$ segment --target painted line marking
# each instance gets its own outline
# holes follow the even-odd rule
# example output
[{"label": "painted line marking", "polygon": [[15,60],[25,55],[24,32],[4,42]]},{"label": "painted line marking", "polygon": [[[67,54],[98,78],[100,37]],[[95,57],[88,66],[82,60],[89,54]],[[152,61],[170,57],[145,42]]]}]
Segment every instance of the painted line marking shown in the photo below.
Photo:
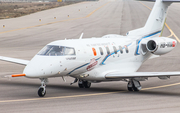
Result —
[{"label": "painted line marking", "polygon": [[[79,97],[94,96],[103,95],[116,93],[123,92],[127,92],[125,91],[117,91],[113,92],[100,93],[90,94],[80,95],[64,96],[54,97],[42,98],[38,98],[26,99],[12,100],[8,100],[0,101],[0,103],[15,102],[33,101],[38,100],[45,100],[56,99],[71,98]],[[84,17],[77,18],[65,20],[53,22],[39,25],[27,27],[13,30],[2,32],[0,32],[0,34],[4,33],[11,32],[19,30],[27,29],[30,28],[37,27],[45,25],[47,25],[51,24],[65,21],[76,20],[78,19],[90,17],[92,14],[101,8],[108,4],[107,2],[106,4],[105,4],[102,6],[93,11],[86,16]],[[175,83],[173,84],[165,85],[161,86],[146,88],[141,89],[143,90],[147,90],[161,88],[173,86],[180,85],[180,83]],[[179,39],[175,34],[165,22],[166,27],[168,28],[171,33],[172,36],[176,36],[175,37],[178,41],[180,44],[180,40]],[[152,10],[152,9],[140,2],[143,5],[149,9]]]},{"label": "painted line marking", "polygon": [[100,9],[108,4],[110,2],[107,2],[107,3],[99,7],[84,17],[75,18],[63,20],[59,21],[51,22],[43,24],[41,24],[33,26],[26,27],[12,30],[1,32],[0,33],[0,34],[12,32],[26,29],[37,27],[48,25],[62,22],[76,20],[86,18],[90,17],[90,16]]},{"label": "painted line marking", "polygon": [[[78,95],[66,96],[52,97],[42,98],[38,97],[40,98],[25,99],[10,100],[4,100],[0,101],[0,103],[4,103],[17,102],[23,102],[30,101],[45,100],[57,99],[72,98],[83,97],[94,96],[105,95],[117,93],[129,92],[127,91],[113,91],[115,92],[111,92],[99,93],[90,94]],[[159,86],[154,87],[144,88],[141,90],[148,90],[152,89],[163,88],[173,86],[180,85],[180,83],[173,83],[175,84],[171,84]]]},{"label": "painted line marking", "polygon": [[[168,29],[170,31],[171,35],[167,37],[169,37],[174,36],[179,43],[180,43],[180,40],[177,36],[168,25],[166,22],[165,25]],[[153,10],[141,2],[139,1],[141,4],[150,10]]]},{"label": "painted line marking", "polygon": [[116,93],[121,92],[126,92],[124,91],[114,91],[116,92],[111,92],[101,93],[89,94],[79,95],[65,96],[54,97],[40,98],[41,97],[37,98],[27,99],[11,100],[8,100],[0,101],[0,103],[11,102],[18,102],[29,101],[42,100],[58,99],[69,98],[81,97],[94,96],[103,95]]},{"label": "painted line marking", "polygon": [[166,27],[168,28],[171,33],[171,35],[175,37],[178,42],[180,43],[180,40],[177,36],[168,25],[169,24],[165,23]]},{"label": "painted line marking", "polygon": [[109,2],[96,9],[87,15],[86,17],[89,17],[98,10],[100,9],[109,3]]},{"label": "painted line marking", "polygon": [[173,86],[180,85],[180,83],[173,83],[175,84],[171,84],[159,86],[147,88],[143,88],[142,90],[148,90],[152,89],[163,88]]}]

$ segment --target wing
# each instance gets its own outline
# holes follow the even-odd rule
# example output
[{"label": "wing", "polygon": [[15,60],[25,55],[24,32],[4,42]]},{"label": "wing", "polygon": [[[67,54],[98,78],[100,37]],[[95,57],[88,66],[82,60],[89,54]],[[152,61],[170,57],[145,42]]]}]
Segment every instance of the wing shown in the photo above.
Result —
[{"label": "wing", "polygon": [[105,75],[106,79],[115,79],[130,78],[134,78],[149,77],[159,77],[159,78],[163,77],[176,76],[180,76],[180,72],[140,72],[128,73],[116,72],[112,72],[110,73],[109,73]]},{"label": "wing", "polygon": [[19,64],[24,65],[26,65],[30,62],[27,60],[25,60],[13,58],[8,57],[0,56],[0,60],[1,60],[5,61]]}]

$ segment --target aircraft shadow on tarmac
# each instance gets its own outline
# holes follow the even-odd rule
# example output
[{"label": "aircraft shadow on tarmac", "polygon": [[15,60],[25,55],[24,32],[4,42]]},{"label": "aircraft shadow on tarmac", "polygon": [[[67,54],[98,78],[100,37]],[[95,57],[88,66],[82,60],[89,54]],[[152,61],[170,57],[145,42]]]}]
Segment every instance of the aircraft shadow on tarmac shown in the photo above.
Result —
[{"label": "aircraft shadow on tarmac", "polygon": [[[71,94],[76,93],[77,95],[77,92],[81,94],[84,93],[84,94],[89,93],[87,94],[92,93],[92,94],[95,93],[101,93],[116,92],[116,94],[120,94],[124,93],[122,94],[133,95],[151,95],[168,96],[178,96],[179,98],[180,94],[180,93],[177,92],[176,94],[175,92],[161,91],[160,90],[158,91],[142,90],[138,92],[131,92],[127,91],[123,86],[123,88],[119,87],[120,88],[104,87],[106,86],[100,87],[102,86],[96,87],[98,86],[94,87],[92,85],[92,87],[88,89],[84,88],[80,88],[76,85],[78,84],[70,85],[65,84],[55,85],[50,84],[48,85],[47,86],[47,90],[50,97],[51,93],[51,92],[56,91],[56,92],[58,95],[65,91],[71,93]],[[10,81],[6,82],[4,81],[0,81],[0,85],[2,88],[4,84],[4,86],[21,87],[34,88],[38,89],[40,85],[41,84],[35,83],[28,83],[22,82]]]}]

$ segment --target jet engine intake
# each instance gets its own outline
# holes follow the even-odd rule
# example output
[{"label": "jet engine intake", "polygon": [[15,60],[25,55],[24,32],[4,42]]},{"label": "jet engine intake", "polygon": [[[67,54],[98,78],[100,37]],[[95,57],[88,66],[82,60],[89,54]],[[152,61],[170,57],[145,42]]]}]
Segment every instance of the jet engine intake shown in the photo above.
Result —
[{"label": "jet engine intake", "polygon": [[155,52],[158,48],[158,47],[157,43],[153,40],[149,40],[147,43],[147,45],[146,45],[149,52]]},{"label": "jet engine intake", "polygon": [[146,49],[150,52],[156,55],[162,55],[167,53],[171,51],[176,45],[177,41],[173,39],[164,37],[153,37],[155,38],[151,38],[151,39],[147,41],[146,45]]}]

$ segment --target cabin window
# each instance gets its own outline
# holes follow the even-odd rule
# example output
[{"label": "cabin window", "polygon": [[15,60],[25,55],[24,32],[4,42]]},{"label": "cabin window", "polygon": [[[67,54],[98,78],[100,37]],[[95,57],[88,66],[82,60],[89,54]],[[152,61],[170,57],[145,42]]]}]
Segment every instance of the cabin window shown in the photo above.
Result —
[{"label": "cabin window", "polygon": [[117,54],[117,50],[115,46],[113,46],[114,52],[116,54]]},{"label": "cabin window", "polygon": [[127,46],[126,45],[124,46],[125,48],[126,53],[130,52],[129,51]]},{"label": "cabin window", "polygon": [[75,55],[75,49],[71,47],[58,46],[54,45],[48,45],[44,47],[38,54],[39,55],[52,56],[56,56],[71,55]]},{"label": "cabin window", "polygon": [[120,53],[122,54],[123,52],[123,50],[121,46],[119,46]]},{"label": "cabin window", "polygon": [[96,48],[92,48],[92,50],[95,57],[97,54],[96,50],[94,49]]},{"label": "cabin window", "polygon": [[103,55],[103,51],[101,47],[99,47],[100,53],[102,55]]},{"label": "cabin window", "polygon": [[108,56],[110,54],[110,50],[109,47],[106,47],[107,52]]}]

